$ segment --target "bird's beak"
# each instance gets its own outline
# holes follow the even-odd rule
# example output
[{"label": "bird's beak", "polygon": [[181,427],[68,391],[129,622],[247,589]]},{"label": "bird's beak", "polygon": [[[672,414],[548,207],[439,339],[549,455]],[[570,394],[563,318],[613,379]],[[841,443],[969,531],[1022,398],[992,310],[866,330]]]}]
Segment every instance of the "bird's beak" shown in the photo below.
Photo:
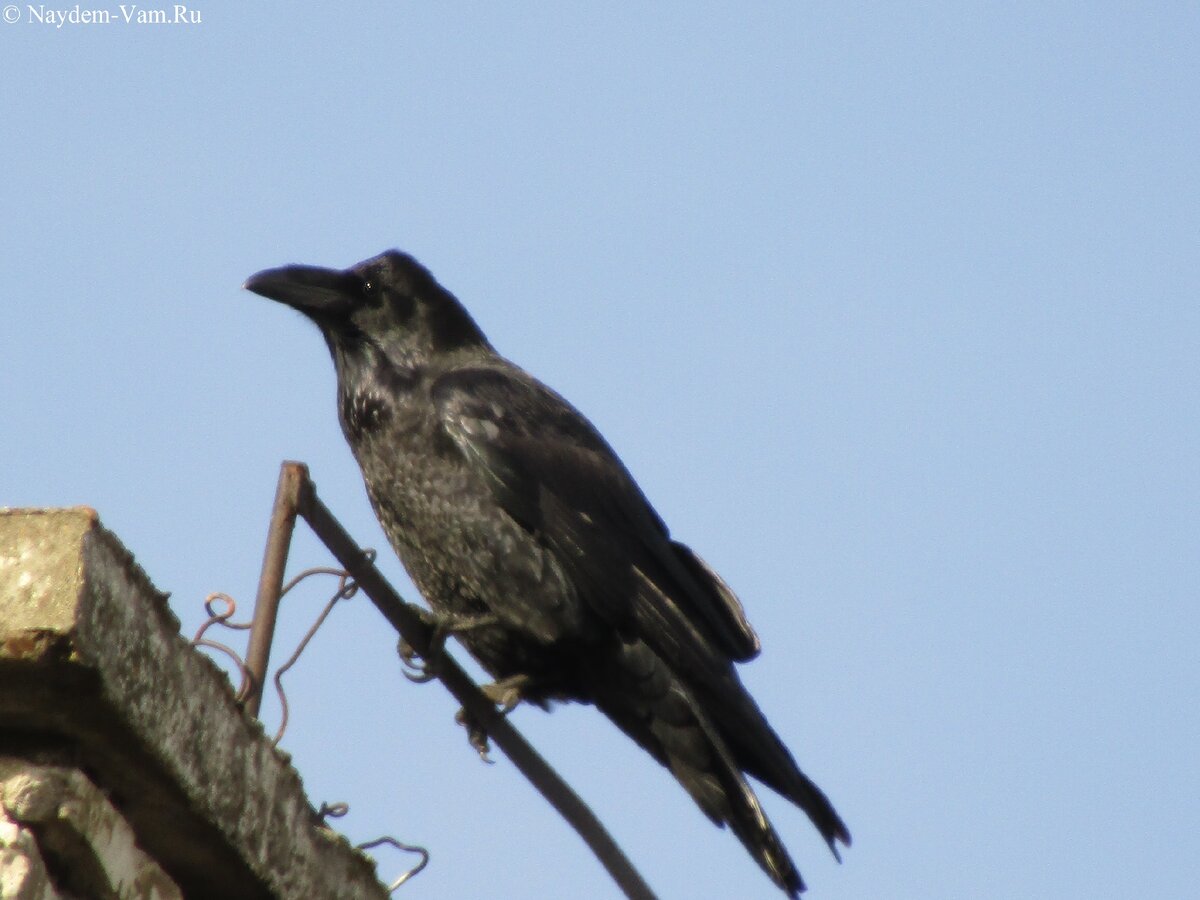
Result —
[{"label": "bird's beak", "polygon": [[244,288],[265,297],[288,305],[310,316],[323,318],[348,314],[362,295],[362,279],[349,271],[299,265],[291,265],[262,271],[251,276],[244,284]]}]

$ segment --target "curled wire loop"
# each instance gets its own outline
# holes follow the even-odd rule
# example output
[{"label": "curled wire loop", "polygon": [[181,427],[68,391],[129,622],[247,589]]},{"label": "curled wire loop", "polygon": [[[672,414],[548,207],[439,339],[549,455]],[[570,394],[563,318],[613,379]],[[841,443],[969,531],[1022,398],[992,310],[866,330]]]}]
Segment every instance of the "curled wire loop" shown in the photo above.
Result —
[{"label": "curled wire loop", "polygon": [[323,820],[331,818],[341,818],[348,814],[350,808],[348,803],[341,801],[330,803],[323,801],[321,805],[317,811],[317,815]]},{"label": "curled wire loop", "polygon": [[429,852],[423,847],[405,844],[390,836],[384,836],[371,841],[358,844],[357,849],[366,850],[385,844],[405,852],[418,854],[421,858],[419,862],[388,885],[389,894],[394,892],[401,886],[424,869],[428,865],[430,858]]},{"label": "curled wire loop", "polygon": [[[251,689],[252,677],[242,656],[226,644],[204,637],[211,626],[218,625],[233,630],[248,630],[251,626],[250,622],[230,622],[237,609],[237,604],[233,597],[223,592],[214,592],[205,597],[204,606],[209,618],[200,626],[190,644],[195,647],[206,647],[223,653],[236,667],[240,679],[236,694],[238,701],[243,701]],[[224,608],[218,608],[217,604],[221,604]]]},{"label": "curled wire loop", "polygon": [[[289,705],[282,681],[283,676],[296,662],[339,601],[350,599],[358,593],[359,587],[345,570],[331,567],[312,567],[299,573],[280,588],[280,599],[307,579],[322,575],[338,578],[336,590],[290,656],[275,672],[273,681],[281,708],[281,723],[271,741],[278,746],[289,724]],[[206,636],[210,628],[218,626],[237,631],[249,630],[252,623],[231,621],[237,610],[237,604],[233,597],[223,592],[215,592],[205,597],[204,606],[209,618],[200,626],[191,642],[192,646],[209,648],[225,655],[236,668],[240,679],[236,694],[238,702],[244,702],[252,689],[253,679],[243,656],[229,646]],[[373,563],[377,555],[375,550],[368,548],[363,551],[364,558]]]},{"label": "curled wire loop", "polygon": [[[393,893],[401,886],[424,869],[430,861],[430,853],[425,847],[405,844],[390,836],[384,836],[379,838],[356,845],[356,849],[364,851],[386,844],[405,852],[418,854],[421,858],[418,863],[389,884],[387,888],[389,893]],[[345,817],[349,812],[351,807],[348,803],[339,801],[334,803],[322,802],[316,813],[322,820]]]},{"label": "curled wire loop", "polygon": [[[343,570],[329,567],[313,567],[300,573],[283,586],[280,593],[281,598],[306,579],[318,575],[330,575],[338,578],[337,589],[325,605],[311,627],[307,631],[290,657],[276,670],[273,681],[281,708],[281,723],[272,740],[273,744],[278,745],[288,727],[290,715],[289,705],[282,681],[284,675],[296,662],[339,601],[351,599],[359,590],[357,583],[351,579],[349,573]],[[365,549],[364,554],[372,563],[377,555],[373,549]]]}]

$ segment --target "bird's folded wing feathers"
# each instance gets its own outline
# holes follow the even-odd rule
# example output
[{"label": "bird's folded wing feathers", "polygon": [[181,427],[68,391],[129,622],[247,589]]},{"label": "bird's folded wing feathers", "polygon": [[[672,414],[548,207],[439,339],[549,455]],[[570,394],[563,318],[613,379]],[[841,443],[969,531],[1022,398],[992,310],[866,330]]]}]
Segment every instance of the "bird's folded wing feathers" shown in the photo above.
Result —
[{"label": "bird's folded wing feathers", "polygon": [[529,377],[494,369],[467,369],[440,376],[432,390],[444,432],[489,485],[498,503],[512,518],[551,549],[595,612],[617,627],[633,628],[671,660],[721,677],[730,660],[747,660],[759,652],[757,639],[732,591],[687,547],[671,540],[666,528],[617,457],[591,425],[561,398]]}]

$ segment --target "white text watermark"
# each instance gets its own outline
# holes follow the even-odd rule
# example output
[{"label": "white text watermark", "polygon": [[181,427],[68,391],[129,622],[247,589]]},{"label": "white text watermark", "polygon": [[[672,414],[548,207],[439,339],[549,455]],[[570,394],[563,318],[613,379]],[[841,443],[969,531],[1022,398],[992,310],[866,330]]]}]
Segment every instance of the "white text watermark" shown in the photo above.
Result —
[{"label": "white text watermark", "polygon": [[181,4],[174,4],[169,7],[144,7],[134,4],[119,4],[114,7],[83,7],[80,3],[68,8],[49,7],[43,4],[29,4],[22,6],[7,3],[0,12],[0,16],[6,24],[26,23],[61,29],[65,26],[96,25],[202,25],[202,15],[200,10]]}]

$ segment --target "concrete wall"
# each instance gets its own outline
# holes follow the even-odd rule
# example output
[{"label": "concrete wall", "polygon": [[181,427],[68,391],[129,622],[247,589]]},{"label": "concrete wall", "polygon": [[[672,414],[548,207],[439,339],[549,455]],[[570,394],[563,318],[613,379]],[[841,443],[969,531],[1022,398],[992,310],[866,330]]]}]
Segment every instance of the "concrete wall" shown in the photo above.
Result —
[{"label": "concrete wall", "polygon": [[0,511],[0,898],[221,898],[225,900],[387,898],[369,859],[320,822],[303,792],[300,777],[264,735],[259,722],[241,712],[225,674],[184,640],[165,599],[91,509]]}]

